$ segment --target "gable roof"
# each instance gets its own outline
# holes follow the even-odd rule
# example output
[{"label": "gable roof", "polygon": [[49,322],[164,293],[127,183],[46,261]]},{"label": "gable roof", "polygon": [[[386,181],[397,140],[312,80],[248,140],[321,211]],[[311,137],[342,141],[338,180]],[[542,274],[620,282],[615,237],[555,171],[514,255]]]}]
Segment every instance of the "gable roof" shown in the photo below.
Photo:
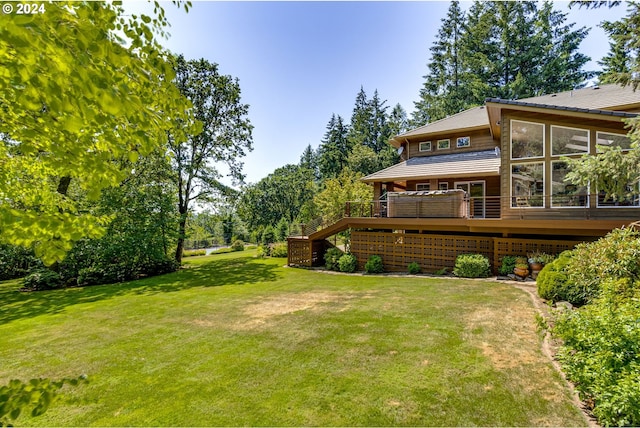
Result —
[{"label": "gable roof", "polygon": [[[632,112],[640,112],[640,91],[635,91],[629,86],[624,87],[616,84],[608,84],[569,91],[515,100],[495,98],[488,98],[484,101],[488,103],[508,105],[516,107],[529,107],[596,114],[607,116],[632,117],[637,115]],[[405,138],[448,132],[467,131],[473,129],[481,129],[490,127],[490,110],[485,105],[469,109],[414,129],[394,137],[389,141],[394,147],[398,147],[403,143]]]},{"label": "gable roof", "polygon": [[445,177],[449,178],[456,177],[468,177],[480,175],[499,175],[501,162],[499,154],[496,150],[488,150],[484,151],[456,153],[450,154],[420,157],[415,157],[362,178],[363,182],[382,182],[398,180],[407,180],[440,178]]}]

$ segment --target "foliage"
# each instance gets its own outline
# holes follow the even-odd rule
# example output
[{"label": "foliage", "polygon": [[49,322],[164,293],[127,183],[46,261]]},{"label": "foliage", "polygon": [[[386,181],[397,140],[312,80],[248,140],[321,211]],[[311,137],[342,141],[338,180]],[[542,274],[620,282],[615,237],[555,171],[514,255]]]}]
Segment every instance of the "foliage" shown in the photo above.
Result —
[{"label": "foliage", "polygon": [[200,249],[196,250],[183,250],[183,257],[187,257],[200,256],[206,255],[206,250],[204,249]]},{"label": "foliage", "polygon": [[244,242],[241,240],[235,240],[232,245],[231,247],[233,251],[244,251],[245,247]]},{"label": "foliage", "polygon": [[[281,222],[288,224],[293,222],[300,214],[304,206],[311,201],[315,192],[314,173],[312,169],[307,168],[296,165],[287,165],[276,170],[255,184],[249,185],[243,188],[238,207],[238,213],[251,229],[275,225]],[[279,239],[287,238],[284,236]]]},{"label": "foliage", "polygon": [[32,379],[28,382],[24,382],[17,379],[13,379],[6,385],[0,386],[0,427],[5,426],[12,426],[13,422],[22,414],[29,410],[32,417],[43,415],[59,396],[59,390],[66,384],[75,386],[82,382],[86,382],[87,377],[83,375],[77,378],[66,378],[59,381],[53,381],[44,378]]},{"label": "foliage", "polygon": [[505,276],[511,274],[512,274],[516,264],[516,256],[511,256],[507,255],[509,256],[504,256],[501,260],[501,264],[499,270],[499,274]]},{"label": "foliage", "polygon": [[347,138],[349,127],[340,115],[333,114],[326,128],[327,129],[318,149],[318,168],[321,179],[325,180],[338,177],[338,176],[346,165],[347,159],[352,147]]},{"label": "foliage", "polygon": [[621,279],[605,279],[601,284],[601,295],[591,303],[576,311],[568,311],[558,316],[553,332],[565,342],[558,357],[568,378],[573,382],[581,397],[591,408],[599,423],[606,426],[640,426],[640,326],[638,322],[640,318],[640,282],[626,278]]},{"label": "foliage", "polygon": [[580,44],[586,37],[588,29],[584,27],[574,29],[575,24],[566,24],[567,14],[553,10],[553,2],[544,2],[540,8],[536,2],[528,1],[513,2],[491,1],[475,1],[465,14],[461,9],[458,1],[453,1],[450,5],[447,15],[443,20],[436,39],[432,44],[427,73],[413,117],[413,125],[420,126],[484,103],[486,96],[516,99],[572,89],[580,85],[592,74],[581,69],[590,59],[578,51]]},{"label": "foliage", "polygon": [[[185,137],[174,132],[169,135],[169,147],[172,157],[175,184],[178,195],[178,211],[180,218],[178,225],[178,238],[175,256],[178,263],[181,259],[184,241],[186,237],[186,223],[193,201],[211,202],[220,197],[234,195],[234,191],[220,182],[222,175],[214,165],[222,163],[229,169],[228,175],[236,182],[241,182],[243,178],[241,160],[248,150],[252,150],[252,126],[247,116],[249,106],[241,102],[239,84],[237,79],[219,73],[217,64],[209,62],[205,59],[186,61],[182,55],[175,58],[175,84],[183,95],[194,104],[191,110],[195,120],[201,125],[200,132],[188,132]],[[178,119],[175,123],[176,129],[184,125]]]},{"label": "foliage", "polygon": [[[373,198],[373,191],[371,187],[361,181],[362,174],[352,172],[349,168],[345,168],[340,174],[338,178],[330,179],[325,182],[325,189],[314,198],[315,203],[326,221],[334,221],[343,217],[345,210],[345,206],[347,202],[360,202],[364,208],[364,203],[368,204]],[[359,214],[356,212],[352,212],[352,217]],[[366,210],[368,213],[368,205],[366,205]]]},{"label": "foliage", "polygon": [[421,272],[421,268],[419,264],[416,262],[411,262],[408,266],[408,273],[411,274],[417,274]]},{"label": "foliage", "polygon": [[555,302],[562,301],[566,301],[577,306],[583,305],[586,301],[588,292],[577,287],[569,281],[568,268],[572,255],[572,251],[565,251],[555,260],[545,265],[536,278],[537,288],[538,294],[541,298]]},{"label": "foliage", "polygon": [[[119,2],[70,2],[46,2],[46,13],[13,15],[0,26],[0,61],[5,72],[0,74],[0,160],[0,227],[2,240],[11,244],[34,248],[37,255],[48,265],[60,261],[78,240],[84,237],[96,238],[103,235],[111,218],[84,210],[84,199],[96,200],[103,189],[119,184],[130,171],[120,159],[133,161],[161,146],[167,141],[166,133],[175,119],[188,123],[188,103],[170,82],[173,73],[163,50],[154,38],[168,25],[163,10],[156,1],[154,16],[126,14]],[[161,113],[171,111],[171,118]]]},{"label": "foliage", "polygon": [[326,269],[330,270],[339,271],[339,260],[344,253],[340,249],[336,247],[332,247],[325,252],[324,257],[325,265]]},{"label": "foliage", "polygon": [[23,279],[22,284],[25,289],[38,291],[61,288],[64,285],[60,274],[44,267],[33,271]]},{"label": "foliage", "polygon": [[356,256],[350,253],[345,253],[340,257],[338,261],[338,265],[340,272],[352,273],[356,271],[357,267],[357,260]]},{"label": "foliage", "polygon": [[277,243],[273,243],[268,247],[270,248],[269,255],[272,257],[276,257],[283,258],[288,256],[288,247],[286,242],[275,242]]},{"label": "foliage", "polygon": [[467,278],[487,278],[490,274],[490,264],[489,260],[486,256],[479,254],[461,254],[456,257],[456,259],[453,271],[455,276]]},{"label": "foliage", "polygon": [[268,245],[276,241],[276,237],[275,232],[272,226],[268,226],[263,230],[261,238],[261,243],[264,245]]},{"label": "foliage", "polygon": [[23,277],[30,271],[36,268],[42,267],[42,263],[35,256],[33,251],[17,246],[0,244],[0,281]]},{"label": "foliage", "polygon": [[365,264],[365,273],[380,273],[384,272],[384,267],[382,259],[379,255],[371,255]]}]

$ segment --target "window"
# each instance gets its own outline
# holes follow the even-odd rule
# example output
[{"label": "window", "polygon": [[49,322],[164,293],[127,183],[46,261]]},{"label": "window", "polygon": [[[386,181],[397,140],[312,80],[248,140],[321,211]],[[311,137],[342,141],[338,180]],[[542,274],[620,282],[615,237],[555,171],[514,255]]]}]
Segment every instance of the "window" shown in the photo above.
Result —
[{"label": "window", "polygon": [[430,183],[418,183],[420,184],[416,184],[416,190],[419,191],[430,191]]},{"label": "window", "polygon": [[470,137],[458,137],[457,139],[456,146],[457,148],[470,147]]},{"label": "window", "polygon": [[552,193],[551,202],[552,207],[589,207],[588,196],[588,191],[587,187],[574,185],[565,181],[565,177],[569,169],[567,163],[563,161],[551,161],[552,174],[551,177],[552,181],[551,188]]},{"label": "window", "polygon": [[426,141],[428,142],[420,142],[419,145],[419,152],[427,152],[432,150],[431,145],[431,141]]},{"label": "window", "polygon": [[588,130],[556,126],[551,126],[551,147],[552,155],[583,154],[589,152],[589,132]]},{"label": "window", "polygon": [[511,185],[512,207],[544,207],[544,162],[537,162],[533,163],[511,164]]},{"label": "window", "polygon": [[544,124],[535,123],[516,120],[511,120],[511,159],[520,159],[538,157],[544,156]]},{"label": "window", "polygon": [[[629,137],[625,135],[621,134],[608,133],[604,132],[597,132],[596,136],[597,138],[596,143],[598,149],[601,147],[612,147],[617,146],[625,150],[629,150],[631,147],[631,141]],[[601,152],[601,150],[597,151]]]},{"label": "window", "polygon": [[[604,192],[599,192],[597,204],[598,208],[603,207],[611,208],[612,207],[640,207],[640,197],[638,194],[640,190],[639,184],[635,186],[631,185],[627,185],[626,190],[630,193],[625,199],[621,200],[615,201],[611,198],[607,198]],[[636,187],[635,192],[633,192],[633,187]]]},{"label": "window", "polygon": [[448,190],[448,182],[439,182],[438,186],[439,190]]},{"label": "window", "polygon": [[437,148],[438,150],[449,149],[450,147],[450,140],[448,139],[444,139],[442,140],[438,140],[437,143]]}]

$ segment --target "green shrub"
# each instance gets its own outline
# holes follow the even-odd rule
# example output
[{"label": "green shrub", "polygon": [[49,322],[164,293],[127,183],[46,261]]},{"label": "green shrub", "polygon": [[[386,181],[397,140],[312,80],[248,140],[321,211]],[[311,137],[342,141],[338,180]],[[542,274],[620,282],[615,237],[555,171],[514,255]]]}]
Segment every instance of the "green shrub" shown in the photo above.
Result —
[{"label": "green shrub", "polygon": [[580,306],[586,303],[589,292],[573,284],[569,281],[568,268],[573,255],[572,251],[565,251],[556,259],[543,267],[536,280],[538,294],[541,298],[555,302],[562,301],[567,301],[576,306]]},{"label": "green shrub", "polygon": [[40,268],[44,268],[41,262],[35,256],[32,250],[17,246],[9,245],[0,245],[0,281],[22,277],[28,274],[29,271]]},{"label": "green shrub", "polygon": [[517,256],[514,256],[508,255],[501,258],[501,264],[499,270],[499,274],[505,276],[513,273],[516,263]]},{"label": "green shrub", "polygon": [[408,266],[408,273],[411,274],[417,274],[421,272],[421,268],[419,264],[416,262],[411,262]]},{"label": "green shrub", "polygon": [[235,240],[232,245],[231,247],[233,251],[244,251],[245,248],[244,243],[242,240]]},{"label": "green shrub", "polygon": [[204,249],[198,249],[196,250],[184,250],[183,253],[183,257],[187,257],[200,256],[206,255],[206,250]]},{"label": "green shrub", "polygon": [[333,247],[328,249],[325,253],[324,257],[325,265],[326,269],[331,270],[338,271],[339,267],[338,262],[343,253],[339,248]]},{"label": "green shrub", "polygon": [[104,283],[104,274],[101,268],[94,266],[81,269],[78,273],[77,284],[82,286],[89,285],[96,285]]},{"label": "green shrub", "polygon": [[351,273],[356,271],[357,267],[357,259],[355,255],[348,253],[341,256],[338,261],[339,270],[342,272],[346,272]]},{"label": "green shrub", "polygon": [[270,245],[270,256],[273,257],[279,257],[277,258],[287,257],[288,255],[287,243],[285,242],[278,242]]},{"label": "green shrub", "polygon": [[486,256],[479,254],[462,254],[457,256],[453,272],[457,277],[472,278],[487,278],[490,274],[490,264],[489,260]]},{"label": "green shrub", "polygon": [[365,265],[365,271],[368,273],[380,273],[384,272],[384,267],[382,259],[379,255],[371,255],[368,259]]},{"label": "green shrub", "polygon": [[265,246],[275,242],[276,240],[276,235],[273,227],[271,226],[267,226],[263,231],[263,232],[261,236],[261,243]]},{"label": "green shrub", "polygon": [[264,258],[269,256],[269,246],[265,247],[261,245],[257,247],[257,257],[260,258]]},{"label": "green shrub", "polygon": [[562,339],[564,344],[558,357],[568,378],[573,382],[582,399],[591,406],[591,410],[598,420],[599,424],[606,426],[640,426],[640,326],[638,322],[640,315],[640,282],[626,278],[617,280],[609,279],[601,283],[601,295],[579,310],[567,311],[560,314],[556,320],[553,333]]},{"label": "green shrub", "polygon": [[41,268],[34,271],[25,277],[22,282],[24,288],[31,290],[45,290],[61,288],[64,285],[60,274],[49,269]]}]

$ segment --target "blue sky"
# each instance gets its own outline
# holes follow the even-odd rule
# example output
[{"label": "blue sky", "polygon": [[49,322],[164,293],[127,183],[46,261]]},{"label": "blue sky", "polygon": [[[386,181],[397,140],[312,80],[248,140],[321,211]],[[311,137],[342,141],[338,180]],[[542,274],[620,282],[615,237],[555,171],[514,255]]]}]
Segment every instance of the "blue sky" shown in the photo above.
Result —
[{"label": "blue sky", "polygon": [[[315,150],[320,143],[332,113],[339,114],[349,122],[357,93],[362,85],[370,98],[376,88],[390,109],[399,102],[410,116],[427,70],[429,50],[449,6],[449,1],[303,2],[244,2],[196,1],[188,14],[167,2],[163,3],[171,24],[171,37],[162,43],[171,51],[182,54],[188,59],[204,58],[219,65],[220,72],[239,78],[243,102],[250,105],[249,117],[253,125],[254,150],[244,159],[247,182],[256,182],[285,164],[298,162],[303,149],[310,143]],[[587,69],[598,69],[596,62],[608,52],[608,41],[597,24],[603,20],[616,20],[625,14],[625,6],[593,10],[567,9],[568,2],[558,2],[555,9],[569,12],[568,21],[592,28],[589,37],[582,44],[581,51],[593,58]],[[461,2],[462,9],[467,9],[472,2]]]}]

